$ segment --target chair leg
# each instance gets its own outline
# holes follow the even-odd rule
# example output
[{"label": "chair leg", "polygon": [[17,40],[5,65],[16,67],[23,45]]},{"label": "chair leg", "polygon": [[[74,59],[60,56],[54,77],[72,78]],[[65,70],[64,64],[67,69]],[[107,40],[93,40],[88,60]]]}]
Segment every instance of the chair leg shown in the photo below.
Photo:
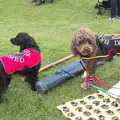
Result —
[{"label": "chair leg", "polygon": [[55,0],[51,0],[51,3],[55,2],[53,1]]},{"label": "chair leg", "polygon": [[101,7],[98,7],[97,11],[97,15],[102,15],[102,12]]},{"label": "chair leg", "polygon": [[38,1],[36,0],[32,0],[33,3]]}]

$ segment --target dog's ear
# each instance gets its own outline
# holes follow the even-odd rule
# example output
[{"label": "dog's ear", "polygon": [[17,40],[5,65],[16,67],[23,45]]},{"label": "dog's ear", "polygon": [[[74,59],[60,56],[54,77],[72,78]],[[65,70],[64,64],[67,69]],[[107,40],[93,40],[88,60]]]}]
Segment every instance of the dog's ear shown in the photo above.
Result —
[{"label": "dog's ear", "polygon": [[26,36],[24,43],[24,45],[28,47],[29,49],[29,47],[34,48],[38,47],[38,46],[36,42],[32,36],[28,35],[29,36]]},{"label": "dog's ear", "polygon": [[20,51],[24,50],[22,49],[31,48],[37,48],[38,47],[37,44],[33,38],[27,33],[21,33],[20,38],[21,43],[20,46]]},{"label": "dog's ear", "polygon": [[76,48],[75,40],[72,40],[71,45],[71,50],[72,52],[75,56],[79,54],[77,49]]}]

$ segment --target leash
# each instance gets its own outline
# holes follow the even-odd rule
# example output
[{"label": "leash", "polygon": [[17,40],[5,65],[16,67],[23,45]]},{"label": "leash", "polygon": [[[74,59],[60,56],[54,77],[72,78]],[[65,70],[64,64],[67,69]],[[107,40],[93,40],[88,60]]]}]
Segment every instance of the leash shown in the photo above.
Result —
[{"label": "leash", "polygon": [[[116,95],[110,92],[107,92],[109,91],[105,89],[96,85],[94,85],[91,81],[89,85],[91,86],[91,87],[101,91],[111,96],[113,96],[120,97],[120,95]],[[95,81],[101,85],[106,86],[110,88],[120,89],[120,88],[114,87],[113,87],[110,85],[105,83],[100,80],[99,81],[95,75]],[[72,77],[75,78],[77,77],[74,75],[73,75],[67,71],[66,71],[62,69],[61,71],[66,73]]]},{"label": "leash", "polygon": [[[90,60],[94,59],[107,58],[111,56],[109,55],[105,55],[101,56],[97,56],[93,57],[86,58],[88,57],[81,57],[82,60]],[[117,56],[120,56],[120,53],[116,53]]]},{"label": "leash", "polygon": [[91,87],[101,91],[111,96],[113,96],[120,97],[120,95],[116,95],[110,92],[107,92],[109,91],[105,89],[95,85],[91,83],[90,84]]},{"label": "leash", "polygon": [[95,76],[94,77],[95,82],[97,82],[100,86],[104,86],[109,88],[120,89],[120,88],[114,87],[109,84],[106,83],[99,79]]},{"label": "leash", "polygon": [[104,86],[110,88],[119,89],[120,91],[120,88],[114,87],[110,85],[105,83],[101,80],[99,79],[95,76],[92,78],[96,81],[90,80],[92,81],[88,80],[91,78],[89,76],[87,81],[90,83],[88,83],[90,87],[91,86],[93,88],[94,88],[103,92],[111,96],[113,96],[120,97],[120,95],[117,95],[110,92],[107,92],[109,91],[105,89],[94,84],[92,83],[94,82],[98,83],[100,86]]}]

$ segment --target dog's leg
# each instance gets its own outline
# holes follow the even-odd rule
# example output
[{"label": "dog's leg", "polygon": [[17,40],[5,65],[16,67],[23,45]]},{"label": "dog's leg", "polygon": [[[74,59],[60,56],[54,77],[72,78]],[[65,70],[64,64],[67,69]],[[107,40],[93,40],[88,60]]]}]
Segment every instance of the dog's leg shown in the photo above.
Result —
[{"label": "dog's leg", "polygon": [[7,89],[9,84],[10,84],[11,79],[12,78],[4,73],[0,73],[0,104],[2,101],[2,95]]},{"label": "dog's leg", "polygon": [[34,91],[36,91],[35,87],[36,83],[38,80],[38,72],[33,72],[35,73],[31,73],[31,75],[26,76],[26,81],[31,85],[31,89]]},{"label": "dog's leg", "polygon": [[1,75],[0,73],[0,93],[4,92],[8,86],[8,81],[5,75],[3,74]]},{"label": "dog's leg", "polygon": [[4,89],[3,85],[0,84],[0,104],[2,102],[2,98],[3,90]]},{"label": "dog's leg", "polygon": [[86,89],[90,87],[90,83],[93,82],[94,82],[94,78],[96,67],[96,60],[84,60],[85,65],[87,73],[87,74],[84,78],[85,80],[81,85],[82,88]]},{"label": "dog's leg", "polygon": [[86,71],[89,73],[87,74],[93,75],[91,74],[95,74],[96,66],[96,60],[84,60],[86,67]]}]

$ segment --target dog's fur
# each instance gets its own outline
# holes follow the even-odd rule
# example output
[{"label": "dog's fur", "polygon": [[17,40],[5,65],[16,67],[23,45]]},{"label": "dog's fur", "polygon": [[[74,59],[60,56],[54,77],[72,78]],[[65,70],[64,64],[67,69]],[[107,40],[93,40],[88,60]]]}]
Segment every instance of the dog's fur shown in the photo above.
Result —
[{"label": "dog's fur", "polygon": [[[20,33],[18,33],[16,37],[10,39],[11,43],[14,45],[16,45],[20,47],[19,53],[20,51],[21,53],[24,49],[31,48],[32,48],[36,50],[40,53],[40,49],[36,42],[35,41],[28,33],[22,32]],[[25,77],[25,81],[27,81],[31,86],[31,88],[34,92],[35,90],[35,86],[36,82],[38,79],[38,73],[41,65],[41,61],[40,63],[36,65],[31,68],[29,68],[25,67],[25,69],[21,71],[15,73],[18,73],[24,77]],[[10,84],[11,78],[13,74],[8,75],[5,71],[3,65],[1,61],[0,62],[0,100],[2,96],[2,93],[7,89],[9,84]]]},{"label": "dog's fur", "polygon": [[[97,56],[98,55],[108,55],[110,51],[111,52],[110,54],[111,54],[109,58],[107,60],[111,59],[111,58],[112,52],[120,52],[120,44],[119,44],[120,42],[116,40],[107,40],[98,38],[96,33],[91,30],[87,28],[82,28],[80,29],[74,33],[74,35],[71,46],[72,51],[74,55],[79,55],[79,56],[88,58]],[[90,60],[83,60],[85,64],[86,71],[91,75],[94,75],[95,74],[96,62],[102,59],[92,59]],[[114,50],[115,48],[115,51],[112,51],[110,50]]]},{"label": "dog's fur", "polygon": [[[96,43],[96,34],[92,31],[86,28],[81,28],[81,29],[75,32],[74,35],[71,46],[71,49],[74,55],[79,55],[81,57],[91,57],[96,56],[96,54],[98,50]],[[84,60],[86,66],[85,66],[87,71],[91,74],[92,74],[96,71],[93,69],[95,68],[95,64],[96,60]]]}]

